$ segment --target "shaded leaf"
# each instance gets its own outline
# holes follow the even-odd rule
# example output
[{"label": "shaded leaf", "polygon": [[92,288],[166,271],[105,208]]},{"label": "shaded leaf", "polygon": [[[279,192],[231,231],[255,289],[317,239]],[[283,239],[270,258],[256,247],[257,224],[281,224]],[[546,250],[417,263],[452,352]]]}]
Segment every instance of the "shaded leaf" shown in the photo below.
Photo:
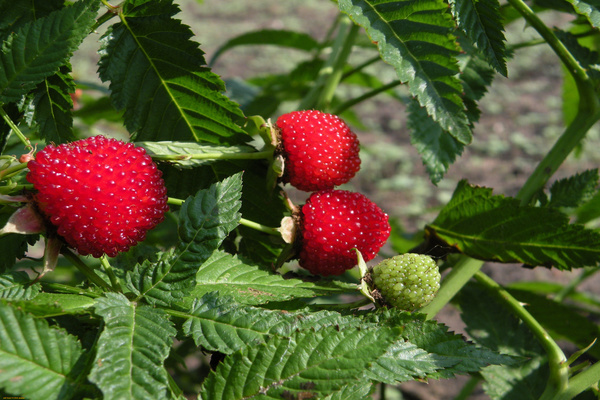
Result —
[{"label": "shaded leaf", "polygon": [[442,210],[433,223],[426,228],[426,235],[431,238],[435,237],[462,252],[474,258],[507,263],[524,263],[530,265],[554,266],[561,269],[597,265],[600,259],[600,234],[576,224],[570,224],[567,216],[556,209],[521,206],[517,199],[499,195],[493,196],[491,189],[470,186],[466,181],[460,181],[450,202]]},{"label": "shaded leaf", "polygon": [[60,67],[67,63],[73,51],[77,49],[82,40],[87,36],[94,23],[100,0],[80,0],[72,5],[53,12],[32,22],[27,23],[19,27],[3,42],[0,57],[0,103],[17,102],[23,96],[46,78],[56,73]]},{"label": "shaded leaf", "polygon": [[598,169],[594,169],[579,173],[573,176],[555,181],[550,188],[551,199],[548,205],[552,207],[578,207],[591,200],[596,191],[599,179]]},{"label": "shaded leaf", "polygon": [[400,80],[407,83],[410,92],[427,111],[430,116],[446,131],[461,144],[469,144],[473,138],[461,97],[462,87],[456,76],[459,71],[455,57],[458,53],[458,48],[452,33],[455,26],[446,4],[443,0],[407,1],[340,0],[338,4],[341,11],[349,15],[354,22],[363,27],[373,42],[377,44],[382,59],[394,67]]},{"label": "shaded leaf", "polygon": [[48,15],[50,12],[58,10],[64,6],[64,1],[60,0],[41,0],[23,1],[15,2],[11,0],[0,0],[0,14],[2,17],[0,20],[0,36],[8,35],[8,33],[23,25],[36,19]]},{"label": "shaded leaf", "polygon": [[189,27],[171,16],[180,10],[171,1],[153,2],[138,2],[127,3],[121,16],[121,22],[111,26],[102,39],[101,58],[99,64],[99,75],[102,80],[110,82],[111,98],[117,110],[124,110],[124,121],[129,132],[134,133],[137,140],[161,140],[202,141],[221,144],[234,144],[247,141],[247,136],[239,126],[243,116],[237,105],[221,93],[225,90],[223,82],[205,66],[203,53],[191,39],[193,35]]},{"label": "shaded leaf", "polygon": [[0,298],[11,300],[31,300],[40,292],[41,288],[39,283],[32,284],[32,282],[26,272],[22,271],[13,271],[0,275]]},{"label": "shaded leaf", "polygon": [[162,364],[168,355],[176,332],[167,316],[162,310],[146,306],[138,307],[121,294],[107,293],[105,297],[97,299],[95,312],[104,319],[104,329],[98,340],[96,358],[89,379],[99,387],[106,399],[170,399],[168,392],[168,374]]},{"label": "shaded leaf", "polygon": [[319,43],[311,36],[307,34],[288,30],[272,29],[262,29],[264,30],[253,31],[239,35],[229,40],[215,51],[209,64],[213,65],[220,56],[226,51],[238,46],[253,45],[273,45],[306,51],[314,50],[319,47]]},{"label": "shaded leaf", "polygon": [[82,354],[81,345],[76,338],[68,334],[63,330],[50,327],[45,320],[37,319],[0,302],[0,371],[0,387],[10,394],[23,396],[33,400],[66,399],[71,398],[75,389],[77,375],[82,372],[78,362]]},{"label": "shaded leaf", "polygon": [[592,26],[596,28],[600,28],[600,4],[593,0],[584,1],[578,0],[565,0],[573,5],[573,7],[578,14],[585,16]]}]

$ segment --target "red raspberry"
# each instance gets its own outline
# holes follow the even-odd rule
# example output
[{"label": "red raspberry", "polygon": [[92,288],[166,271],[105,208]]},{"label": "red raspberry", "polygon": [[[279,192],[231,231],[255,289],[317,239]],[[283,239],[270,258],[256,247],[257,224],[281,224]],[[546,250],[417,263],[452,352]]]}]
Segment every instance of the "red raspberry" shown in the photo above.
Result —
[{"label": "red raspberry", "polygon": [[362,194],[339,190],[329,190],[313,193],[301,210],[301,249],[299,259],[300,265],[314,274],[319,274],[324,276],[333,275],[339,275],[357,264],[357,255],[352,249],[357,248],[362,254],[366,262],[373,259],[388,238],[391,230],[388,220],[388,216],[375,204]]},{"label": "red raspberry", "polygon": [[359,142],[356,136],[345,123],[337,116],[314,110],[296,111],[280,116],[276,122],[280,130],[283,152],[286,159],[283,179],[284,183],[288,182],[298,189],[305,191],[314,191],[330,189],[347,182],[353,177],[360,168],[359,147]]},{"label": "red raspberry", "polygon": [[159,170],[143,148],[136,147],[132,144],[101,136],[96,136],[67,144],[49,145],[36,154],[35,160],[29,161],[27,178],[37,190],[34,200],[40,210],[57,229],[57,233],[64,238],[68,245],[76,249],[80,254],[100,257],[104,254],[113,257],[120,252],[126,251],[138,242],[144,240],[147,231],[153,228],[164,219],[164,213],[168,210],[166,189]]}]

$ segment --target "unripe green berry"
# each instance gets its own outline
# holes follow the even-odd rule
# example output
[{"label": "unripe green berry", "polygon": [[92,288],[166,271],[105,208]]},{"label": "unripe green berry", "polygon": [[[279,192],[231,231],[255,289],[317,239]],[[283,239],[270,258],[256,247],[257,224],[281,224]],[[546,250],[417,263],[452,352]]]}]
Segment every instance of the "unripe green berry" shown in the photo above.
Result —
[{"label": "unripe green berry", "polygon": [[383,261],[373,268],[372,275],[374,285],[380,292],[385,301],[391,305],[404,310],[412,311],[422,307],[432,301],[440,286],[440,273],[437,264],[430,256],[419,254],[406,253]]}]

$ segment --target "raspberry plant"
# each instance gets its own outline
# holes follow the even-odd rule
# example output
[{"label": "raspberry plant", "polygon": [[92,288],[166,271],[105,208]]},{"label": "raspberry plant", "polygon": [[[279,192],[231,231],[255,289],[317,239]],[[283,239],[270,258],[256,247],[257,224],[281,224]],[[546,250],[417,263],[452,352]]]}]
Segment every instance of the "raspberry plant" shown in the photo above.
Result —
[{"label": "raspberry plant", "polygon": [[[230,39],[213,54],[213,61],[241,45],[274,45],[304,51],[311,57],[285,74],[249,78],[233,92],[209,65],[190,28],[179,20],[180,5],[174,0],[128,0],[113,4],[105,0],[1,0],[0,5],[0,227],[0,389],[3,395],[37,399],[362,399],[397,395],[406,381],[447,379],[466,374],[472,377],[460,395],[462,399],[479,383],[491,399],[551,399],[594,398],[599,389],[598,298],[581,290],[579,284],[599,270],[600,252],[598,170],[586,170],[565,179],[552,178],[570,153],[584,145],[587,132],[600,119],[598,34],[600,10],[594,1],[498,1],[438,0],[407,1],[337,0],[338,15],[324,40],[284,28],[249,32]],[[361,139],[360,121],[352,107],[385,95],[407,114],[412,143],[421,156],[430,181],[439,184],[452,164],[473,141],[480,114],[479,103],[497,75],[508,76],[507,60],[540,43],[551,48],[566,74],[565,130],[514,198],[462,180],[438,215],[407,242],[398,223],[393,223],[389,243],[380,253],[380,259],[411,252],[434,256],[445,273],[438,294],[429,304],[411,312],[385,306],[370,295],[367,265],[373,254],[355,254],[359,268],[331,276],[312,275],[297,264],[300,221],[293,218],[311,193],[296,192],[286,181],[286,165],[273,121],[290,111],[317,110],[344,118]],[[166,217],[134,247],[96,253],[97,258],[76,253],[71,238],[83,232],[76,217],[68,228],[54,231],[39,203],[45,185],[63,185],[56,177],[28,181],[37,153],[101,133],[144,149],[161,172],[168,195]],[[480,269],[487,260],[499,268],[546,268],[581,271],[580,277],[564,286],[542,282],[503,287]],[[100,29],[98,73],[102,86],[81,80],[71,55]],[[88,210],[98,205],[92,195],[51,201],[61,219],[74,217],[68,207]],[[453,333],[435,318],[444,307],[459,307],[468,338]],[[506,25],[523,20],[541,39],[524,43],[511,43],[503,36]],[[563,27],[548,27],[537,13],[551,9],[570,17]],[[398,79],[386,83],[367,71],[366,66],[384,62]],[[88,223],[107,225],[123,221],[122,216],[105,211],[98,216],[86,213]],[[132,244],[144,236],[108,235],[104,248],[119,240]],[[111,165],[136,175],[149,166]],[[101,171],[108,163],[89,157],[89,170]],[[357,63],[351,56],[359,48],[372,57]],[[348,98],[347,86],[361,87],[362,95]],[[128,194],[131,180],[114,181]],[[64,167],[64,185],[71,181],[71,167]],[[102,192],[109,186],[101,173],[97,180]],[[358,159],[344,176],[353,179]],[[105,121],[116,122],[123,128],[109,130]],[[51,164],[70,162],[55,154]],[[310,269],[319,272],[316,255]],[[132,193],[133,205],[144,196]]]}]

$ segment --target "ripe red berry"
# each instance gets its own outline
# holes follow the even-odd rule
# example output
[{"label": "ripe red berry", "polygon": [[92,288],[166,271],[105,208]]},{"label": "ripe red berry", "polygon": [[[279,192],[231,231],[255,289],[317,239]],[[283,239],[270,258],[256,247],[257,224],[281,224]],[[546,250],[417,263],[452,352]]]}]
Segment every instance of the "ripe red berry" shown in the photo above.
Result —
[{"label": "ripe red berry", "polygon": [[359,142],[356,136],[345,123],[337,116],[314,110],[292,112],[281,116],[276,120],[280,131],[285,161],[285,167],[283,179],[284,183],[289,183],[298,189],[305,191],[314,191],[330,189],[347,182],[353,177],[360,168],[359,147]]},{"label": "ripe red berry", "polygon": [[166,189],[159,170],[143,148],[136,147],[132,144],[101,136],[96,136],[66,144],[45,146],[28,165],[30,171],[26,176],[37,191],[34,200],[42,214],[56,227],[58,234],[64,238],[68,245],[76,249],[80,254],[101,257],[104,253],[112,257],[143,240],[147,231],[153,228],[164,219],[164,213],[168,210]]},{"label": "ripe red berry", "polygon": [[312,273],[325,276],[332,275],[339,275],[357,264],[357,256],[353,249],[358,249],[366,262],[374,258],[388,238],[391,230],[388,220],[388,216],[375,204],[362,194],[339,190],[328,190],[313,193],[301,210],[301,248],[299,258],[300,265]]}]

